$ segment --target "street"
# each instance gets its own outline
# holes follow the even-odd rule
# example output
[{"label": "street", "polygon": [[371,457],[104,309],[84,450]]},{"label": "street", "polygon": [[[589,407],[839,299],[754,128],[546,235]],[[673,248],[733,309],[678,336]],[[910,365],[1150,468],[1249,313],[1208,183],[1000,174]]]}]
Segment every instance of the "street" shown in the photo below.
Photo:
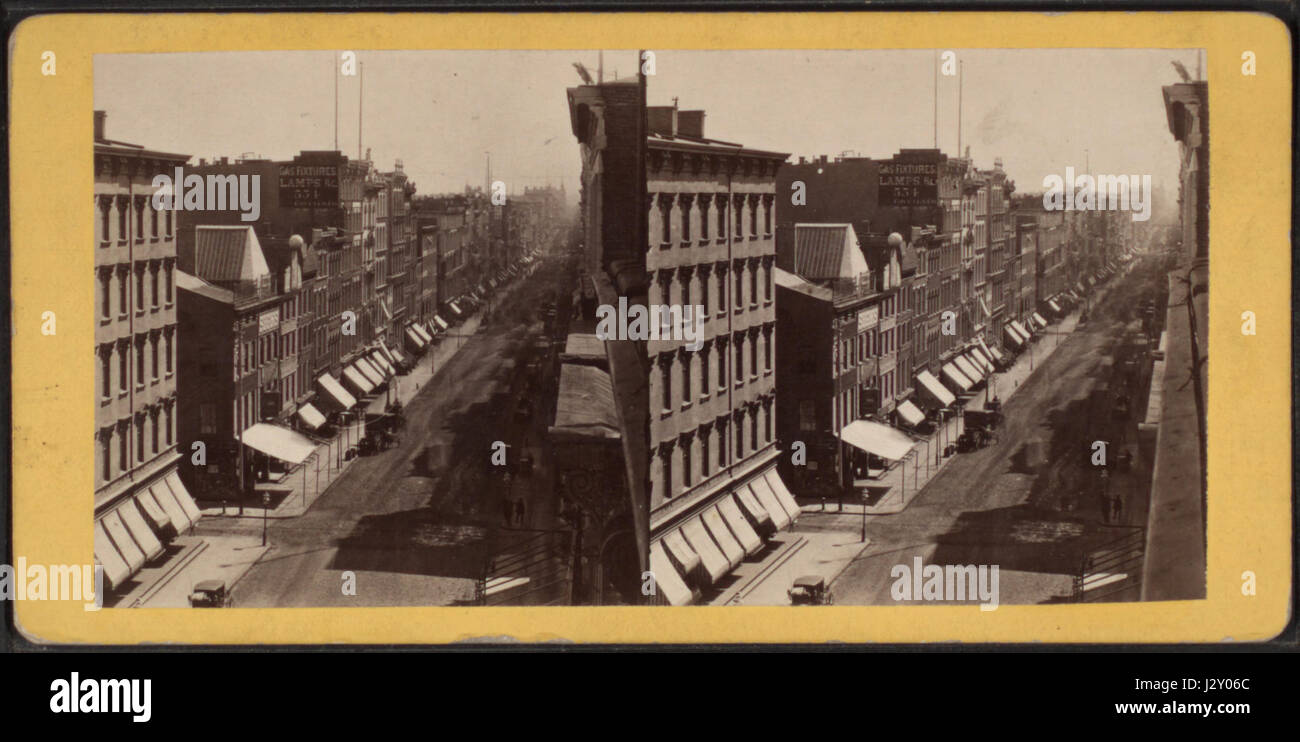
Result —
[{"label": "street", "polygon": [[[269,531],[270,552],[235,586],[235,604],[246,607],[444,605],[471,602],[487,556],[520,536],[503,522],[500,477],[488,473],[493,441],[507,442],[514,457],[514,440],[537,440],[542,411],[528,421],[516,421],[511,414],[523,384],[517,360],[541,330],[527,311],[497,312],[492,322],[470,338],[446,337],[442,342],[464,345],[405,406],[407,423],[396,446],[356,461],[303,516],[274,522]],[[538,525],[546,516],[546,469],[540,465],[531,478],[512,487],[512,497],[524,496],[528,507],[524,525]],[[530,306],[517,295],[540,290],[548,272],[540,270],[512,287],[512,306]],[[261,523],[253,519],[225,519],[208,527],[241,532],[261,531]],[[350,582],[356,594],[344,593]]]},{"label": "street", "polygon": [[[1092,479],[1077,475],[1085,467],[1069,465],[1072,453],[1091,444],[1079,438],[1079,419],[1086,416],[1088,379],[1098,377],[1126,318],[1118,310],[1131,300],[1136,280],[1117,286],[1103,304],[1094,304],[1091,321],[1064,338],[1045,337],[1032,352],[1041,357],[1045,344],[1060,343],[1004,404],[1005,420],[996,443],[973,453],[961,454],[925,487],[906,510],[894,515],[869,517],[867,531],[871,544],[833,582],[836,604],[893,605],[891,569],[898,564],[911,566],[917,556],[927,565],[999,565],[1001,604],[1033,604],[1068,599],[1086,553],[1134,526],[1146,525],[1145,496],[1133,496],[1124,506],[1122,523],[1104,524]],[[800,529],[853,531],[859,526],[855,517],[809,514]],[[1143,477],[1136,466],[1133,473],[1115,474],[1111,479]]]}]

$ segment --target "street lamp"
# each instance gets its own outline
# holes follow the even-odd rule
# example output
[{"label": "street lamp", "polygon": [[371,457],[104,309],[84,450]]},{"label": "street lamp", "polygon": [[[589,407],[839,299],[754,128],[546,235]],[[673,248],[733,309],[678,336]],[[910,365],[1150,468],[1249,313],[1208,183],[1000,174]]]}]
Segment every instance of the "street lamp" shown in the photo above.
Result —
[{"label": "street lamp", "polygon": [[262,541],[262,545],[264,548],[267,544],[267,527],[270,499],[270,493],[265,491],[264,490],[262,498],[264,509]]}]

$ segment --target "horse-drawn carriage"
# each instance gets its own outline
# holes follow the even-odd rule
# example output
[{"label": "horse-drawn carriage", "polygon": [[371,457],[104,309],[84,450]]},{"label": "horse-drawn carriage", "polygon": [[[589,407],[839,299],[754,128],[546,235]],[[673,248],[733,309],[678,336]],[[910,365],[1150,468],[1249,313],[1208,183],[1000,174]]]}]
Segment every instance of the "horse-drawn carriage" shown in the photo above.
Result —
[{"label": "horse-drawn carriage", "polygon": [[964,431],[957,439],[957,451],[962,453],[974,451],[997,441],[997,430],[1001,425],[1003,416],[999,407],[985,410],[969,410],[964,413]]}]

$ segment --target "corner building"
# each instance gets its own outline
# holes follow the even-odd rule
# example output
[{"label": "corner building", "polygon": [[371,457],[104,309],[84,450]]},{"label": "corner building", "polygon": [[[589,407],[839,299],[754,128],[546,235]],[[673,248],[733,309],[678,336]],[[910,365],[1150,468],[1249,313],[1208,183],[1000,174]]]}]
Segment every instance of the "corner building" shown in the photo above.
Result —
[{"label": "corner building", "polygon": [[[779,453],[775,436],[775,183],[777,170],[789,155],[704,137],[704,111],[644,106],[643,87],[634,80],[570,88],[569,99],[575,135],[583,146],[583,212],[587,265],[600,303],[690,308],[690,331],[702,330],[693,343],[678,335],[664,339],[604,341],[621,421],[633,525],[644,564],[656,576],[654,602],[680,605],[711,600],[730,584],[729,574],[745,560],[764,552],[768,536],[793,524],[799,509],[775,470]],[[621,207],[641,203],[642,215]]]}]

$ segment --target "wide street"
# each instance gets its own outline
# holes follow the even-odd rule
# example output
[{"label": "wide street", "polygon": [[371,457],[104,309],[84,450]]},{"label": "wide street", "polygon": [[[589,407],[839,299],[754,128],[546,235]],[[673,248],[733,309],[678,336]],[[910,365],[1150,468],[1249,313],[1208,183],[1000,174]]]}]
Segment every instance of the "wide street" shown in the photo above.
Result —
[{"label": "wide street", "polygon": [[[273,548],[235,587],[234,602],[241,607],[447,605],[471,601],[487,556],[521,534],[505,526],[502,516],[500,477],[490,472],[489,458],[494,440],[513,441],[538,425],[537,420],[519,422],[513,418],[514,402],[522,392],[521,355],[541,332],[530,296],[546,292],[547,270],[540,270],[511,287],[509,311],[496,310],[493,321],[468,338],[446,337],[442,343],[462,343],[462,347],[405,406],[407,423],[399,445],[357,461],[303,515],[271,523],[268,539]],[[534,473],[528,526],[546,510],[540,500],[544,473]],[[245,518],[210,525],[243,532],[261,531],[260,521]],[[354,574],[355,595],[344,594],[346,571]]]},{"label": "wide street", "polygon": [[[1091,321],[1069,335],[1042,338],[1033,352],[1041,359],[1045,347],[1060,343],[1004,404],[1005,421],[996,443],[971,453],[959,454],[901,513],[868,518],[869,547],[846,568],[832,585],[836,604],[893,605],[891,569],[897,564],[912,567],[917,556],[927,565],[999,565],[1001,604],[1025,604],[1050,602],[1068,597],[1086,552],[1123,534],[1125,528],[1101,523],[1101,507],[1094,480],[1075,453],[1092,443],[1081,438],[1079,419],[1086,417],[1088,379],[1102,377],[1104,362],[1122,331],[1139,284],[1135,270],[1132,279],[1122,277],[1101,306],[1094,304]],[[800,529],[857,531],[857,519],[849,515],[806,517]],[[1124,505],[1123,525],[1145,525],[1146,502],[1137,496]],[[1143,477],[1136,466],[1131,473],[1115,473],[1115,477]]]}]

